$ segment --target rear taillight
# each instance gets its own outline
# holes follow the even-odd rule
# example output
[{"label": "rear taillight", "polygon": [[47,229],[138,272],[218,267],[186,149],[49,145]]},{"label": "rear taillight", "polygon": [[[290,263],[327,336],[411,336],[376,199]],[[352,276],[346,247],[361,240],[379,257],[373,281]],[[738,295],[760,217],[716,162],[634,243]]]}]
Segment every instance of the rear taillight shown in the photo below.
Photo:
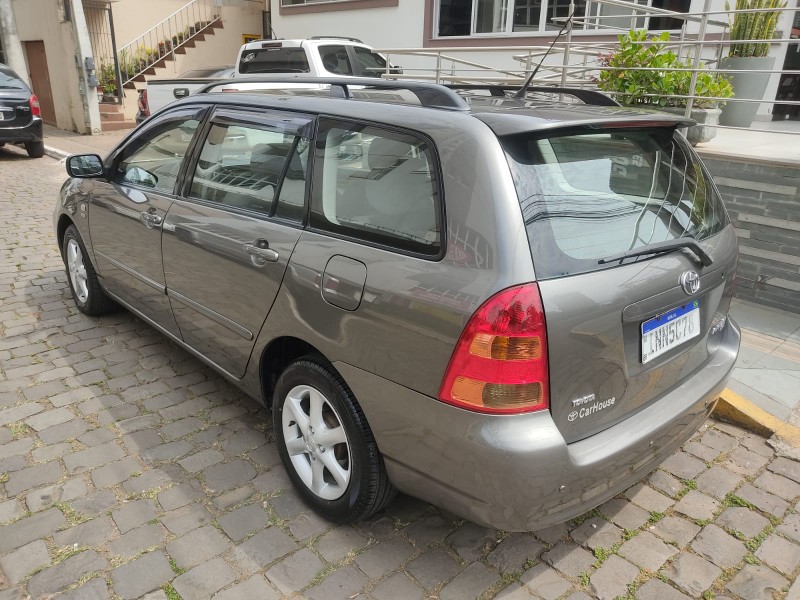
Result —
[{"label": "rear taillight", "polygon": [[139,90],[138,107],[141,112],[145,117],[150,116],[150,112],[149,107],[147,89]]},{"label": "rear taillight", "polygon": [[549,404],[547,344],[543,307],[537,283],[530,283],[501,291],[486,301],[473,315],[461,335],[451,358],[439,392],[439,400],[477,412],[507,414],[537,411],[547,409]]},{"label": "rear taillight", "polygon": [[41,111],[39,102],[37,96],[34,94],[32,94],[29,100],[30,107],[32,116],[41,116]]}]

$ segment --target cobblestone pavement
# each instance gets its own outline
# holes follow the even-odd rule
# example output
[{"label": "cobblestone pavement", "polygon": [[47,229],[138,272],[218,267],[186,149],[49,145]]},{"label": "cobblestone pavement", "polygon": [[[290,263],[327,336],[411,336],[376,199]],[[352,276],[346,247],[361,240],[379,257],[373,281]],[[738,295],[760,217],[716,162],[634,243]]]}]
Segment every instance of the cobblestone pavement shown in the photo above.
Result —
[{"label": "cobblestone pavement", "polygon": [[372,521],[353,526],[333,526],[310,513],[290,488],[270,435],[266,411],[126,311],[97,320],[80,315],[70,300],[52,232],[51,211],[64,168],[52,159],[29,160],[12,148],[0,150],[0,476],[0,600],[52,597],[95,600],[110,597],[255,599],[293,596],[311,599],[511,598],[627,598],[668,600],[689,597],[800,598],[800,585],[791,590],[800,562],[800,464],[777,456],[764,440],[730,426],[710,423],[645,481],[579,519],[532,534],[509,534],[477,526],[403,495]]}]

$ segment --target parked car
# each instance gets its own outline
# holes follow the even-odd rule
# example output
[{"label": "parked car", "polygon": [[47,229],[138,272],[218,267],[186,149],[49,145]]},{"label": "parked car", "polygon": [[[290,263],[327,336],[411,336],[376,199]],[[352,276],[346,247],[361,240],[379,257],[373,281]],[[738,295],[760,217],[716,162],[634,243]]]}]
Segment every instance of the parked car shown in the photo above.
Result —
[{"label": "parked car", "polygon": [[273,93],[214,93],[211,88],[174,104],[137,129],[103,160],[97,155],[72,156],[53,222],[79,310],[93,316],[123,305],[270,408],[277,449],[298,492],[324,517],[345,522],[378,512],[398,489],[481,524],[508,530],[534,530],[578,516],[635,483],[680,447],[708,417],[738,354],[740,331],[728,314],[737,259],[736,235],[710,175],[678,129],[688,123],[684,117],[625,109],[595,91],[555,90],[588,104],[511,97],[506,88],[453,90],[429,83],[328,79],[326,96]]},{"label": "parked car", "polygon": [[[288,73],[300,77],[380,77],[387,72],[398,74],[402,72],[400,68],[387,65],[386,59],[369,46],[354,38],[320,36],[307,39],[283,40],[263,40],[247,43],[240,48],[232,75],[228,71],[203,74],[194,71],[189,82],[182,76],[177,79],[160,79],[148,81],[146,88],[140,92],[139,113],[136,118],[137,123],[174,101],[192,94],[215,78],[227,78],[244,79],[274,76],[276,80],[275,87],[300,87],[286,80]],[[142,96],[148,110],[143,110]],[[305,84],[317,87],[321,86],[314,84]]]},{"label": "parked car", "polygon": [[9,143],[23,145],[30,158],[41,158],[44,154],[43,129],[40,105],[36,96],[22,79],[9,67],[0,62],[0,146]]},{"label": "parked car", "polygon": [[177,79],[161,80],[150,80],[146,87],[138,91],[138,109],[135,120],[138,125],[153,112],[177,99],[188,96],[209,83],[209,80],[231,78],[235,71],[233,64],[194,69],[180,74]]}]

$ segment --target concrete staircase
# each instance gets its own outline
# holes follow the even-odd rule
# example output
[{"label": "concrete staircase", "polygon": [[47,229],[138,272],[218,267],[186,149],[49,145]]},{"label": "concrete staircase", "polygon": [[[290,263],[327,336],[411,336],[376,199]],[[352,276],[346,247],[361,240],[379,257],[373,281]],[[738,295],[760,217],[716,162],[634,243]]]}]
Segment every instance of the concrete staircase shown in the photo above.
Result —
[{"label": "concrete staircase", "polygon": [[115,131],[119,130],[130,129],[136,126],[135,120],[126,120],[122,108],[119,104],[105,103],[99,103],[101,123],[101,131],[106,132]]}]

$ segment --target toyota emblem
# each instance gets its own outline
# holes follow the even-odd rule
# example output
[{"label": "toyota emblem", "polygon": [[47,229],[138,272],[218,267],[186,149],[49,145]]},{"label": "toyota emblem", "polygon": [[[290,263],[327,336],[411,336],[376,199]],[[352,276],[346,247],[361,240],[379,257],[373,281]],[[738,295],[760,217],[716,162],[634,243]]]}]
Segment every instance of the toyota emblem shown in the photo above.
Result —
[{"label": "toyota emblem", "polygon": [[694,271],[686,271],[681,275],[680,282],[683,289],[687,295],[692,295],[698,292],[700,285],[700,276]]}]

